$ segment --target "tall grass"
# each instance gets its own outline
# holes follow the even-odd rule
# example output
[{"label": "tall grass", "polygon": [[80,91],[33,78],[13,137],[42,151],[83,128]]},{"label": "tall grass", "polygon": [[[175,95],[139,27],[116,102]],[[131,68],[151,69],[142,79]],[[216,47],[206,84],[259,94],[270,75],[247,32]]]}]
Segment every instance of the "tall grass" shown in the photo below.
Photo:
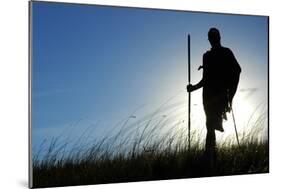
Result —
[{"label": "tall grass", "polygon": [[211,170],[208,166],[204,154],[204,143],[202,143],[202,132],[194,131],[191,134],[191,149],[188,151],[188,142],[187,131],[183,119],[175,122],[168,116],[159,116],[160,107],[147,119],[137,121],[135,124],[129,124],[129,121],[136,118],[134,112],[118,124],[120,129],[108,133],[98,140],[91,140],[91,127],[87,129],[71,144],[61,135],[53,138],[48,142],[43,141],[37,152],[33,156],[33,187],[48,187],[74,185],[94,184],[118,182],[123,182],[153,180],[225,175],[259,173],[265,173],[269,171],[269,156],[268,141],[259,139],[258,135],[264,131],[264,124],[266,124],[266,116],[262,115],[254,122],[255,128],[252,132],[240,134],[240,148],[235,144],[235,140],[231,138],[219,143],[217,160],[215,165]]}]

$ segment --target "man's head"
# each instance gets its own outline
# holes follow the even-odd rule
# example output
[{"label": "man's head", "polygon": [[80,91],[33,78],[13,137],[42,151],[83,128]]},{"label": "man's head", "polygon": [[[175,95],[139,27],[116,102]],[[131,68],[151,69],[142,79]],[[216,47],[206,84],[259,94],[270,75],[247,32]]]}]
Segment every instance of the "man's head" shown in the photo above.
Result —
[{"label": "man's head", "polygon": [[216,28],[210,28],[209,32],[208,33],[208,39],[212,47],[220,45],[220,33],[218,29]]}]

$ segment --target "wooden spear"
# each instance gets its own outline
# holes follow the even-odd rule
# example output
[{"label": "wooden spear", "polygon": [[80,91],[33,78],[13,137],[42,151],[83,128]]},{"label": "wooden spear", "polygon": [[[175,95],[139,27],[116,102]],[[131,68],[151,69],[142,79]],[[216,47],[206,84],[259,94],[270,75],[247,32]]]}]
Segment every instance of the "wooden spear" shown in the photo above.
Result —
[{"label": "wooden spear", "polygon": [[[188,150],[190,150],[190,142],[191,136],[190,138],[191,122],[191,118],[190,120],[191,114],[191,92],[188,92]],[[188,34],[188,85],[190,85],[191,76],[190,71],[190,34]]]}]

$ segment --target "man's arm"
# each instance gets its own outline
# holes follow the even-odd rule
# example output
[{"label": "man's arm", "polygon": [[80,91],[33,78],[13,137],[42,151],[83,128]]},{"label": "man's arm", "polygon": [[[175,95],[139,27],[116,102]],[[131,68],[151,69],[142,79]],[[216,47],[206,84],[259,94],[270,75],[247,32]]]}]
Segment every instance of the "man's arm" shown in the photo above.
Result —
[{"label": "man's arm", "polygon": [[195,85],[190,85],[192,84],[187,85],[187,92],[191,92],[200,88],[203,87],[203,79]]},{"label": "man's arm", "polygon": [[206,52],[203,56],[203,66],[200,66],[198,70],[202,68],[203,68],[203,78],[195,85],[190,85],[192,84],[187,85],[187,92],[191,92],[195,90],[200,89],[202,86],[203,88],[205,77],[206,79],[206,65],[208,54],[208,52]]},{"label": "man's arm", "polygon": [[240,65],[239,64],[232,51],[229,48],[229,56],[231,64],[231,73],[229,75],[230,77],[228,87],[229,85],[228,92],[228,99],[231,105],[232,103],[232,101],[237,89],[240,77],[241,69]]}]

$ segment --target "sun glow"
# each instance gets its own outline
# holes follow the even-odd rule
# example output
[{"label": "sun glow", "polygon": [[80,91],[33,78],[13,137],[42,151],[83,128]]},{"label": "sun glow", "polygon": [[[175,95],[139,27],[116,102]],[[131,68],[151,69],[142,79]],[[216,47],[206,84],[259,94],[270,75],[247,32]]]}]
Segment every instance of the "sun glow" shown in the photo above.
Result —
[{"label": "sun glow", "polygon": [[[216,134],[218,143],[230,143],[237,144],[235,132],[235,128],[234,121],[235,120],[238,136],[240,141],[248,137],[260,139],[262,138],[266,138],[267,128],[267,117],[266,119],[267,111],[266,100],[264,100],[263,96],[257,92],[253,95],[249,96],[249,91],[254,89],[239,89],[233,101],[233,115],[232,112],[227,113],[227,120],[223,121],[224,132],[216,131]],[[202,103],[202,89],[192,93],[191,116],[191,132],[195,137],[197,141],[199,140],[201,144],[204,144],[206,132],[205,114],[204,109]],[[178,134],[184,133],[187,137],[188,129],[187,118],[188,114],[187,109],[187,94],[183,91],[176,100],[177,101],[181,102],[181,104],[173,107],[173,110],[167,114],[171,119],[169,125],[173,125],[174,131],[180,133]]]},{"label": "sun glow", "polygon": [[248,125],[248,121],[250,120],[252,112],[253,114],[255,107],[255,106],[251,104],[252,103],[248,101],[238,97],[235,101],[233,105],[232,111],[234,111],[227,114],[227,120],[223,122],[224,129],[224,133],[218,133],[218,138],[220,138],[220,140],[224,140],[228,138],[230,138],[234,139],[235,137],[235,123],[239,137],[243,133],[249,133],[250,129],[251,129],[251,125]]}]

